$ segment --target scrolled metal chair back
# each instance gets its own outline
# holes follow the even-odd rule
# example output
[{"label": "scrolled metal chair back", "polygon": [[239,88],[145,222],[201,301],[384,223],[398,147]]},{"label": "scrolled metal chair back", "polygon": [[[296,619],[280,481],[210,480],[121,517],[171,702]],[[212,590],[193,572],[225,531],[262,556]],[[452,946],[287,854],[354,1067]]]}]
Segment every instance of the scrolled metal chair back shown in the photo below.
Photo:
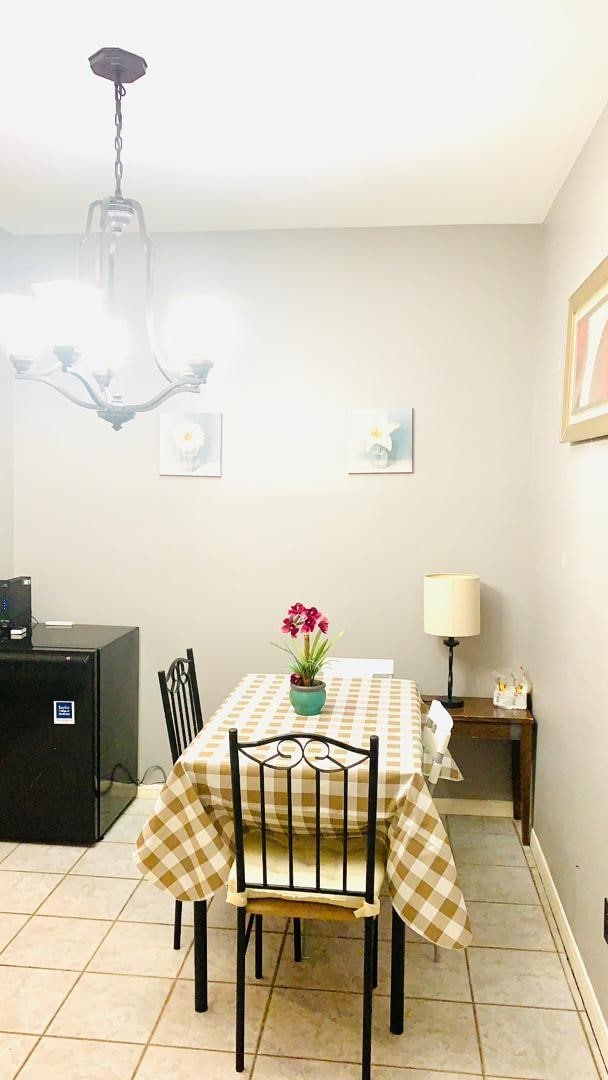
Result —
[{"label": "scrolled metal chair back", "polygon": [[177,760],[196,735],[202,730],[203,722],[193,650],[188,648],[185,658],[181,657],[174,660],[167,671],[159,671],[158,676],[173,764]]},{"label": "scrolled metal chair back", "polygon": [[[247,888],[360,896],[370,903],[374,901],[375,858],[378,780],[378,735],[371,736],[369,749],[353,746],[325,735],[298,732],[239,744],[237,728],[229,731],[237,886],[239,893]],[[349,798],[361,800],[362,775],[352,776],[354,771],[365,767],[368,762],[367,790],[365,891],[348,889],[348,842]],[[307,886],[297,882],[294,876],[294,821],[293,801],[294,787],[298,792],[298,812],[301,818],[301,806],[305,784],[312,785],[314,789],[314,810],[307,816],[315,842],[315,885]],[[274,819],[277,786],[274,782],[277,772],[285,776],[288,883],[272,881],[268,861],[268,818]],[[248,797],[255,782],[256,828],[260,828],[262,881],[249,881],[246,873],[244,837],[245,833],[241,779],[241,758],[246,759]],[[332,888],[322,882],[321,868],[324,826],[327,833],[327,821],[322,812],[322,798],[331,800],[332,836],[341,839],[341,886]],[[340,813],[336,814],[335,803],[339,797]],[[335,825],[338,815],[341,823],[337,834]],[[251,822],[251,813],[247,809],[247,822]]]}]

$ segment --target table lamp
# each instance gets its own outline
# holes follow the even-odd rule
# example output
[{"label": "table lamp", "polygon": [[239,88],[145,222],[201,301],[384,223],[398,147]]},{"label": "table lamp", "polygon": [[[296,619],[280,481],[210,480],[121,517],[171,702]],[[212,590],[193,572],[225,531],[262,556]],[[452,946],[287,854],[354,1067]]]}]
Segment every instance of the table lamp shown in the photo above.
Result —
[{"label": "table lamp", "polygon": [[448,677],[448,694],[437,699],[445,706],[455,708],[463,706],[465,699],[453,697],[453,650],[459,643],[458,637],[477,636],[480,632],[480,578],[476,575],[465,573],[448,574],[440,573],[431,573],[424,576],[424,633],[444,637],[444,644],[449,648]]}]

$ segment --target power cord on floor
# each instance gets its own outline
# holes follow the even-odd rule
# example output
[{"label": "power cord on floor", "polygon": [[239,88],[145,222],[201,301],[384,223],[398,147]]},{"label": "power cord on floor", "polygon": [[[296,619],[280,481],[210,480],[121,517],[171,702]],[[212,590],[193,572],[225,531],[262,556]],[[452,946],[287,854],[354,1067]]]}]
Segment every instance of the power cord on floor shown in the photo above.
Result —
[{"label": "power cord on floor", "polygon": [[142,778],[137,781],[137,785],[143,784],[148,773],[154,770],[160,771],[162,775],[163,782],[166,782],[167,778],[166,772],[160,765],[156,764],[148,767],[144,772]]},{"label": "power cord on floor", "polygon": [[144,783],[149,773],[155,770],[160,771],[163,782],[166,782],[167,776],[163,767],[157,764],[148,767],[140,779],[134,779],[129,769],[118,762],[112,769],[109,777],[104,779],[100,784],[100,794],[105,795],[109,793],[116,782],[121,782],[116,780],[116,775],[117,771],[121,771],[123,775],[130,784],[138,786]]}]

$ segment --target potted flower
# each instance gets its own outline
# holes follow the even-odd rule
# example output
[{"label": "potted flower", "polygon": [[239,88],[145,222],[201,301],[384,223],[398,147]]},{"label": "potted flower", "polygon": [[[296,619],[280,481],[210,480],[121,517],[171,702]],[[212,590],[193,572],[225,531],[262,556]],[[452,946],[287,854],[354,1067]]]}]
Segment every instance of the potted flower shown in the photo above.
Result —
[{"label": "potted flower", "polygon": [[289,654],[292,660],[291,671],[290,701],[295,712],[299,715],[307,716],[319,714],[325,704],[326,694],[325,683],[318,677],[330,649],[341,636],[343,631],[331,640],[327,636],[329,627],[328,618],[314,606],[309,608],[300,603],[296,603],[289,609],[280,630],[293,639],[303,639],[300,650],[296,645],[275,645]]}]

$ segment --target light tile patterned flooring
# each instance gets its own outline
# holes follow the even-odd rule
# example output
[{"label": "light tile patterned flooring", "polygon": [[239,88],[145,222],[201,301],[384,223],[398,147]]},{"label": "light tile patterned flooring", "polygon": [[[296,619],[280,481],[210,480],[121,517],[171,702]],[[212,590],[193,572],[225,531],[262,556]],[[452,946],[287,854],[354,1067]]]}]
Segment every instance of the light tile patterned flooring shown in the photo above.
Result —
[{"label": "light tile patterned flooring", "polygon": [[[193,1012],[192,907],[185,904],[182,950],[172,950],[173,901],[148,881],[140,879],[131,859],[132,845],[152,804],[143,796],[137,799],[100,844],[90,850],[0,843],[0,1080],[64,1078],[71,1080],[156,1080],[160,1076],[217,1080],[234,1077],[234,911],[217,896],[209,909],[210,1010],[202,1016]],[[506,819],[450,817],[447,825],[473,925],[475,945],[465,953],[443,953],[440,964],[433,963],[431,947],[407,933],[406,1032],[401,1038],[389,1034],[390,903],[385,897],[381,916],[379,986],[374,1001],[374,1080],[512,1080],[608,1080],[530,851],[522,848],[517,827]],[[358,1080],[361,1019],[361,931],[342,924],[309,923],[308,958],[299,966],[293,962],[290,928],[280,920],[272,920],[265,935],[265,981],[255,984],[250,967],[247,997],[247,1075],[256,1080]]]}]

